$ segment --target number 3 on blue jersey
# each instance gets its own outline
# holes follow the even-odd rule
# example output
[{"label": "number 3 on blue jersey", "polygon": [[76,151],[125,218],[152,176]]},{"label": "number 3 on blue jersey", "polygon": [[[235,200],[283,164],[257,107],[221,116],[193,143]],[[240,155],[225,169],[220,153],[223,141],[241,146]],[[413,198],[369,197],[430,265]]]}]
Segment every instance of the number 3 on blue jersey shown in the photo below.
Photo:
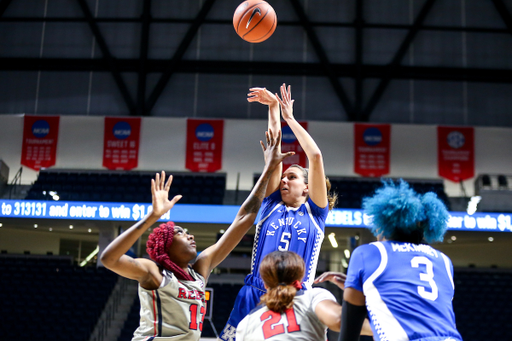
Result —
[{"label": "number 3 on blue jersey", "polygon": [[[291,237],[291,233],[287,232],[283,232],[281,236],[281,239],[278,248],[279,251],[286,251],[289,249],[289,245]],[[284,243],[284,246],[282,246],[282,243]]]},{"label": "number 3 on blue jersey", "polygon": [[433,266],[432,262],[427,258],[423,256],[416,256],[411,259],[411,266],[414,268],[419,268],[420,263],[421,264],[426,266],[426,273],[420,273],[420,280],[427,282],[430,287],[432,291],[430,292],[426,291],[424,286],[418,286],[417,289],[420,296],[424,298],[429,300],[434,301],[438,298],[438,288],[433,278],[434,277]]}]

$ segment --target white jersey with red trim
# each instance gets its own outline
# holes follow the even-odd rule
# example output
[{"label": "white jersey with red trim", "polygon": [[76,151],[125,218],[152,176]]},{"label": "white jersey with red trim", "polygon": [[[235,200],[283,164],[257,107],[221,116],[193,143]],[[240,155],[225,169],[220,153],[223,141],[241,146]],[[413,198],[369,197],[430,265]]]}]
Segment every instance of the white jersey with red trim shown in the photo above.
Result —
[{"label": "white jersey with red trim", "polygon": [[315,312],[317,304],[325,300],[336,301],[335,297],[328,291],[322,288],[314,288],[309,290],[301,290],[297,292],[293,302],[293,307],[280,314],[269,310],[266,306],[260,305],[248,314],[238,325],[236,332],[236,341],[262,341],[266,340],[275,341],[289,341],[287,340],[307,341],[326,340],[327,327],[319,320]]},{"label": "white jersey with red trim", "polygon": [[189,269],[190,274],[197,280],[193,281],[179,281],[171,271],[163,270],[163,279],[159,288],[155,290],[146,290],[139,285],[138,292],[141,306],[140,315],[140,324],[138,328],[134,333],[133,341],[149,341],[153,340],[158,341],[196,341],[200,339],[206,307],[205,299],[204,295],[206,282],[204,278],[193,270]]}]

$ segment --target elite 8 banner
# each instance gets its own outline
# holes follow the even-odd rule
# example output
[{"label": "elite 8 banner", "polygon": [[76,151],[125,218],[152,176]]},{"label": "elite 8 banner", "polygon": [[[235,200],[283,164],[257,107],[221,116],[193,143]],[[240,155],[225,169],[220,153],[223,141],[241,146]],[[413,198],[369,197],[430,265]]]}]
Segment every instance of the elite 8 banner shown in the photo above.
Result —
[{"label": "elite 8 banner", "polygon": [[187,119],[187,125],[186,168],[194,172],[214,172],[222,168],[223,131],[225,121],[221,120],[193,119]]},{"label": "elite 8 banner", "polygon": [[37,171],[43,168],[47,168],[56,164],[56,151],[58,139],[59,127],[59,116],[34,116],[26,115],[24,118],[23,141],[22,145],[21,164]]}]

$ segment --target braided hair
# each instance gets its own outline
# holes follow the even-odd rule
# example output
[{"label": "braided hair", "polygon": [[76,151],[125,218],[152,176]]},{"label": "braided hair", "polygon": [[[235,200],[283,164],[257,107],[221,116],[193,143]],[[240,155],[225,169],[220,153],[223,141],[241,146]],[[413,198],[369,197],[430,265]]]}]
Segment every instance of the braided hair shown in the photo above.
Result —
[{"label": "braided hair", "polygon": [[402,180],[395,184],[391,180],[387,181],[383,181],[384,186],[376,191],[375,195],[371,197],[363,199],[363,208],[366,214],[371,216],[373,225],[371,229],[372,233],[376,236],[380,235],[388,239],[403,241],[418,240],[414,243],[419,243],[423,237],[429,243],[437,241],[442,241],[447,228],[447,222],[449,218],[449,214],[445,206],[442,201],[438,199],[436,193],[430,192],[423,195],[417,194],[414,190],[410,188],[408,183]]},{"label": "braided hair", "polygon": [[293,300],[297,292],[301,287],[300,281],[303,279],[305,271],[305,264],[303,259],[297,254],[291,251],[275,251],[266,255],[262,261],[260,267],[260,275],[268,289],[266,293],[261,298],[261,303],[266,305],[269,310],[279,313],[281,313],[293,306]]},{"label": "braided hair", "polygon": [[149,236],[146,245],[147,249],[146,250],[151,259],[161,266],[165,269],[172,272],[179,280],[194,281],[194,279],[188,272],[184,270],[171,260],[167,252],[171,246],[173,240],[175,223],[171,221],[161,224],[156,228],[153,231]]}]

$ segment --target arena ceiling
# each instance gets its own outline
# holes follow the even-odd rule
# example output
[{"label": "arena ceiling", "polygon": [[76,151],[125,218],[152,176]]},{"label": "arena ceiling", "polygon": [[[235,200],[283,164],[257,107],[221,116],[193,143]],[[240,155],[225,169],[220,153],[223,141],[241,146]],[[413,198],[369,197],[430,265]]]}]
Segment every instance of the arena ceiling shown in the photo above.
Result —
[{"label": "arena ceiling", "polygon": [[[398,80],[419,80],[463,83],[512,84],[512,65],[506,62],[493,63],[493,55],[502,53],[505,61],[512,50],[512,27],[511,0],[459,1],[434,0],[412,1],[383,1],[367,0],[335,1],[281,0],[269,1],[276,9],[279,19],[278,28],[287,32],[287,41],[303,35],[309,48],[307,62],[294,57],[270,57],[243,59],[237,55],[221,54],[193,56],[199,31],[210,31],[217,36],[219,49],[230,50],[223,45],[225,39],[240,39],[233,33],[231,15],[241,0],[167,1],[148,0],[132,2],[117,1],[101,2],[97,0],[49,1],[1,0],[0,5],[0,24],[4,33],[4,52],[0,53],[0,71],[87,72],[106,72],[110,75],[129,115],[143,116],[154,115],[154,110],[172,79],[181,73],[204,74],[289,76],[319,77],[326,80],[347,121],[371,121],[375,110],[389,91],[391,82]],[[22,48],[12,41],[19,39],[33,39],[24,35],[28,26],[44,25],[47,37],[52,27],[71,31],[80,26],[83,39],[89,44],[92,36],[99,51],[93,58],[85,53],[51,53]],[[429,46],[426,51],[434,56],[425,63],[410,63],[411,48],[421,49],[426,36],[455,35],[479,38],[477,43],[462,46],[462,63],[451,63],[450,39],[441,38],[444,43],[439,46]],[[154,55],[155,41],[162,41],[162,32],[155,28],[167,25],[174,26],[168,58]],[[286,51],[291,42],[274,42],[270,45],[276,54],[291,55],[303,53],[299,50]],[[122,53],[116,40],[131,39],[130,52]],[[62,41],[61,51],[82,45],[76,41]],[[127,33],[128,38],[110,34],[112,29]],[[339,51],[338,36],[345,36],[343,51]],[[135,75],[133,81],[128,80],[127,74]],[[236,37],[225,38],[226,32]],[[485,44],[494,41],[492,48]],[[380,44],[387,44],[382,52]],[[400,17],[410,17],[407,22]],[[464,62],[466,53],[469,59]],[[458,18],[463,13],[463,19]]]}]

